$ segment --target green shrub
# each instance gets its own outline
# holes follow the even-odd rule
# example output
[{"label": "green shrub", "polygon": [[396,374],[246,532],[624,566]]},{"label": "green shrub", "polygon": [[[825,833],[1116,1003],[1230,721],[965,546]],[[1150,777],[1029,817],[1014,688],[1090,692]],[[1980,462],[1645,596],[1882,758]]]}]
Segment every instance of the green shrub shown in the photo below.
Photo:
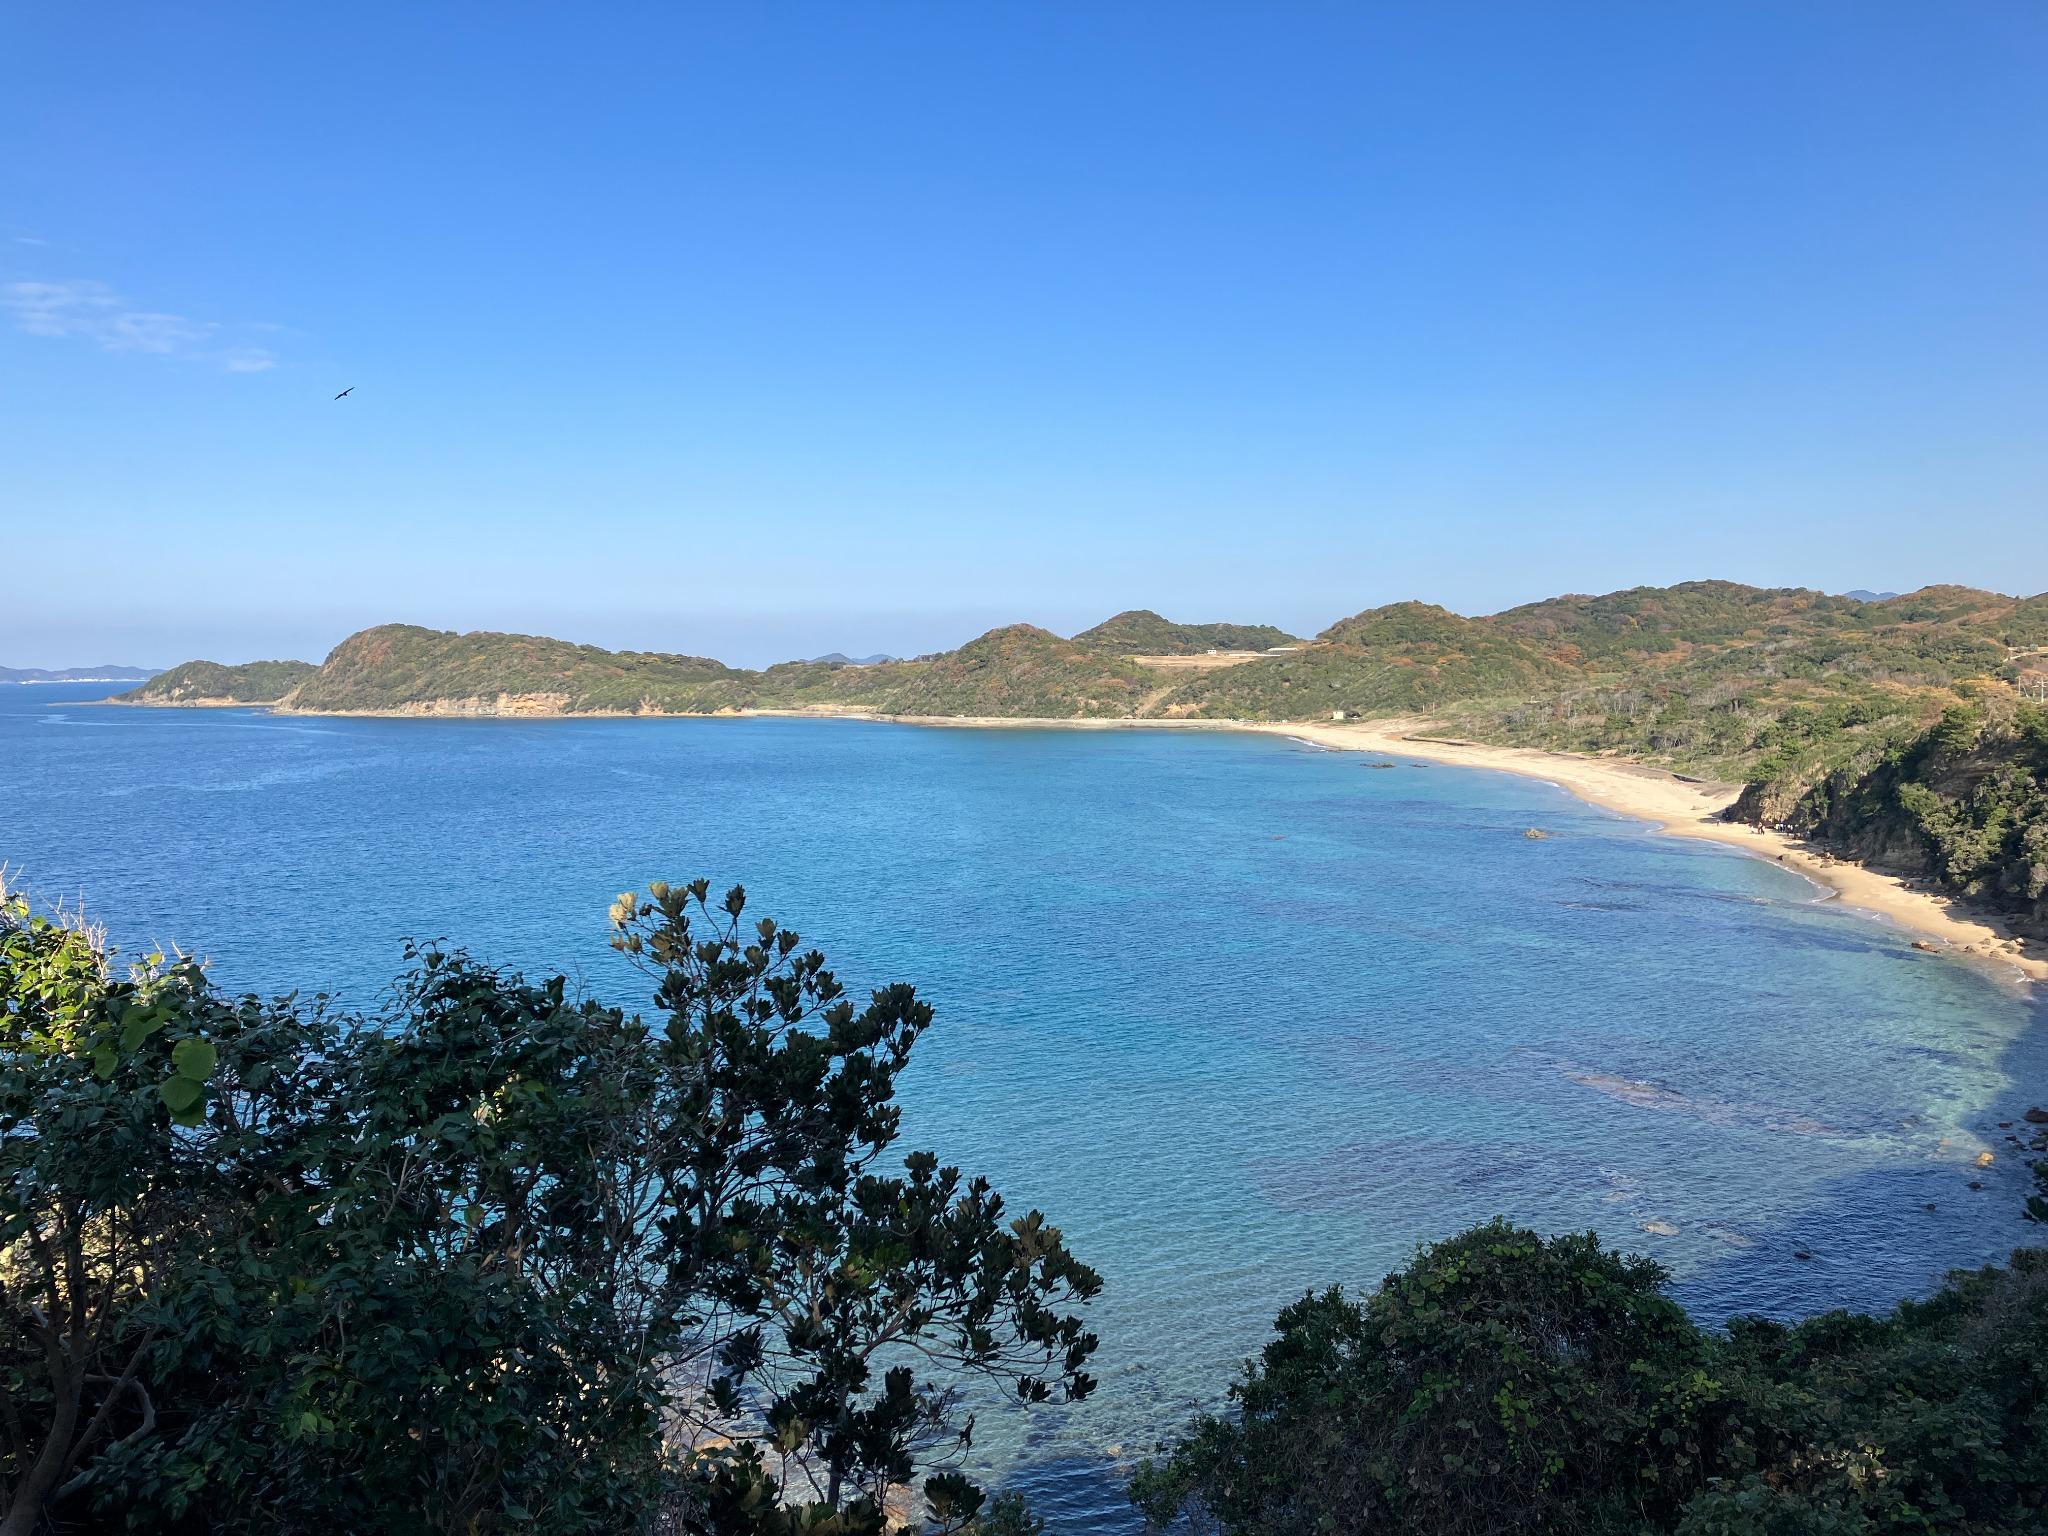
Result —
[{"label": "green shrub", "polygon": [[[72,1530],[614,1533],[662,1528],[723,1536],[874,1536],[931,1447],[958,1439],[953,1387],[962,1375],[990,1376],[1027,1402],[1086,1396],[1095,1341],[1072,1310],[1100,1285],[1036,1211],[1013,1220],[999,1194],[925,1152],[898,1153],[894,1085],[932,1014],[909,986],[884,987],[859,1007],[792,931],[746,919],[740,890],[712,904],[702,883],[620,898],[614,943],[650,974],[656,1011],[647,1019],[436,949],[415,950],[386,1015],[337,1017],[318,1002],[220,998],[195,965],[151,959],[125,976],[94,938],[0,894],[0,1534],[27,1536],[48,1514]],[[929,1494],[931,1530],[1024,1533],[1027,1517],[941,1468]]]},{"label": "green shrub", "polygon": [[1202,1419],[1137,1475],[1133,1497],[1159,1526],[1187,1516],[1228,1536],[1381,1529],[1426,1536],[1521,1532],[1551,1536],[1781,1536],[1785,1533],[1967,1533],[2000,1536],[2039,1532],[2048,1516],[2048,1252],[2022,1250],[2008,1268],[1955,1274],[1930,1301],[1905,1303],[1888,1319],[1829,1312],[1794,1326],[1738,1318],[1723,1335],[1698,1329],[1666,1298],[1656,1265],[1604,1252],[1590,1235],[1546,1239],[1496,1222],[1427,1249],[1361,1304],[1331,1291],[1283,1311],[1278,1336],[1233,1391],[1235,1413]]}]

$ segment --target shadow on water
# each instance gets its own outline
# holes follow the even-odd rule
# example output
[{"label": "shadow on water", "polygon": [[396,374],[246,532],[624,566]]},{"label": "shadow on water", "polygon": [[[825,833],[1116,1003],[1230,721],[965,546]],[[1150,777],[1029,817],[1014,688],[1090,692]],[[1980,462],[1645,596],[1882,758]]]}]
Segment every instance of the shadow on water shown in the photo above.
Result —
[{"label": "shadow on water", "polygon": [[[2007,1084],[1967,1117],[1964,1127],[1993,1155],[1989,1166],[1963,1151],[1861,1170],[1830,1183],[1795,1215],[1763,1226],[1756,1249],[1689,1269],[1674,1285],[1674,1293],[1704,1325],[1718,1325],[1734,1314],[1755,1314],[1786,1321],[1834,1308],[1885,1315],[1903,1298],[1928,1296],[1955,1265],[1945,1259],[1993,1224],[2011,1232],[2011,1247],[2048,1245],[2048,1229],[2026,1222],[2022,1211],[2035,1186],[2022,1141],[2027,1109],[2048,1103],[2048,999],[2037,996],[2029,1001],[2030,1023],[1997,1054]],[[2004,1263],[2010,1250],[1980,1253],[1982,1263]]]}]

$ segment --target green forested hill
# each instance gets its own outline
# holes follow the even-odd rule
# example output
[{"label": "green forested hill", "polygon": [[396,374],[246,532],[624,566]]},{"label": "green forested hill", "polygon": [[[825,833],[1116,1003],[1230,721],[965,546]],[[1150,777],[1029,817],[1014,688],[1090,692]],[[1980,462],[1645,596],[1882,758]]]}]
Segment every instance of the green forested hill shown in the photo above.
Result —
[{"label": "green forested hill", "polygon": [[311,664],[299,661],[281,660],[226,665],[196,659],[158,674],[138,687],[115,697],[119,702],[160,705],[183,705],[216,702],[266,704],[275,703],[318,670]]},{"label": "green forested hill", "polygon": [[359,632],[343,641],[290,698],[289,708],[307,711],[366,711],[459,706],[500,707],[499,700],[567,712],[620,711],[701,712],[751,703],[750,676],[706,658],[655,653],[617,652],[535,636],[481,632],[458,634],[405,625],[386,625]]},{"label": "green forested hill", "polygon": [[1180,624],[1166,619],[1154,611],[1128,610],[1074,636],[1072,643],[1081,648],[1127,656],[1192,656],[1214,651],[1260,651],[1298,643],[1297,638],[1273,626],[1222,623]]},{"label": "green forested hill", "polygon": [[1491,627],[1538,646],[1564,661],[1590,664],[1685,654],[1700,648],[1758,643],[1793,633],[1807,634],[1852,627],[1866,604],[1803,589],[1761,589],[1723,581],[1701,581],[1664,588],[1639,587],[1595,597],[1564,596],[1507,610],[1486,620]]},{"label": "green forested hill", "polygon": [[1534,648],[1496,631],[1485,620],[1471,620],[1426,603],[1402,603],[1363,612],[1332,625],[1312,643],[1293,653],[1199,675],[1175,691],[1166,705],[1167,713],[1217,718],[1324,719],[1339,711],[1351,716],[1410,714],[1431,711],[1454,700],[1523,696],[1552,686],[1566,676],[1566,669]]},{"label": "green forested hill", "polygon": [[1138,665],[1089,650],[1034,626],[1020,624],[994,630],[951,653],[866,670],[889,674],[876,680],[875,705],[896,714],[1057,718],[1117,717],[1137,714],[1147,697],[1160,689],[1158,679]]},{"label": "green forested hill", "polygon": [[1570,668],[1563,681],[1512,700],[1456,700],[1445,713],[1460,729],[1496,740],[1563,750],[1624,753],[1685,771],[1738,779],[1761,777],[1794,785],[1919,735],[1969,679],[2017,681],[2030,663],[2005,638],[2030,626],[2029,604],[1966,589],[1936,588],[1879,603],[1859,604],[1815,595],[1700,583],[1664,591],[1640,590],[1599,599],[1562,599],[1502,614],[1489,621],[1541,643]]}]

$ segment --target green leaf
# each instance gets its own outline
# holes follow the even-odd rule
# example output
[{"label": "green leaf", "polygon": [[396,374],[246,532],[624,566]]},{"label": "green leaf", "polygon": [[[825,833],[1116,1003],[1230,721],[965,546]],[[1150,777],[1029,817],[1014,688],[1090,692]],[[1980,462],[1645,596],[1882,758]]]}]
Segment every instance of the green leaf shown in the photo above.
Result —
[{"label": "green leaf", "polygon": [[95,1075],[102,1080],[110,1079],[114,1072],[117,1064],[117,1055],[112,1045],[102,1044],[93,1050],[91,1054]]},{"label": "green leaf", "polygon": [[217,1065],[218,1053],[214,1045],[202,1039],[187,1039],[177,1042],[172,1051],[172,1062],[178,1076],[196,1083],[203,1083],[209,1078]]},{"label": "green leaf", "polygon": [[200,1083],[184,1076],[174,1076],[160,1084],[159,1091],[164,1102],[175,1116],[192,1111],[204,1098],[204,1090]]},{"label": "green leaf", "polygon": [[136,1010],[131,1009],[126,1016],[122,1037],[122,1048],[131,1052],[139,1048],[144,1041],[163,1026],[163,1022],[154,1009]]}]

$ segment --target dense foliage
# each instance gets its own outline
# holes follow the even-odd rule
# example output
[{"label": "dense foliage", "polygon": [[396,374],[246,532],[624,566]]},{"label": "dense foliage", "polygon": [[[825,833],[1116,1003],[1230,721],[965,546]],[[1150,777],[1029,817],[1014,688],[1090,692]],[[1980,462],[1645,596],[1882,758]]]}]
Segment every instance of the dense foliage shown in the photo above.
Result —
[{"label": "dense foliage", "polygon": [[2022,1250],[2009,1268],[1955,1274],[1931,1301],[1906,1303],[1887,1319],[1828,1313],[1791,1326],[1744,1318],[1723,1334],[1699,1330],[1666,1296],[1655,1264],[1603,1251],[1591,1235],[1549,1239],[1496,1222],[1427,1249],[1362,1303],[1332,1291],[1289,1307],[1272,1342],[1233,1391],[1234,1413],[1205,1419],[1138,1474],[1133,1496],[1158,1525],[1182,1518],[1226,1536],[1386,1530],[1421,1536],[1842,1536],[1945,1532],[2021,1536],[2048,1523],[2048,1252]]},{"label": "dense foliage", "polygon": [[483,632],[459,634],[403,625],[387,625],[360,632],[343,641],[293,699],[295,709],[332,711],[496,707],[501,699],[561,711],[637,711],[699,712],[742,705],[750,700],[744,675],[708,658],[653,653],[615,652],[541,637]]},{"label": "dense foliage", "polygon": [[193,964],[153,957],[122,973],[91,934],[0,901],[0,1534],[28,1536],[47,1512],[68,1530],[698,1532],[710,1536],[868,1536],[890,1527],[1021,1532],[1029,1522],[945,1466],[968,1432],[955,1389],[979,1375],[1032,1402],[1086,1395],[1094,1340],[1071,1309],[1100,1284],[1035,1211],[1014,1220],[989,1184],[897,1146],[894,1085],[932,1014],[908,986],[887,986],[856,1007],[816,953],[770,921],[747,923],[739,890],[712,905],[703,884],[620,898],[614,943],[650,973],[655,1011],[644,1019],[436,948],[417,950],[384,1016],[342,1017],[316,1001],[224,999]]},{"label": "dense foliage", "polygon": [[1837,765],[1774,804],[1768,780],[1751,787],[1741,809],[1759,819],[1773,819],[1859,859],[1901,871],[1931,875],[1952,890],[2013,915],[2023,930],[2048,936],[2048,706],[2015,698],[2003,689],[1971,689],[1926,729],[1876,743],[1876,749]]}]

